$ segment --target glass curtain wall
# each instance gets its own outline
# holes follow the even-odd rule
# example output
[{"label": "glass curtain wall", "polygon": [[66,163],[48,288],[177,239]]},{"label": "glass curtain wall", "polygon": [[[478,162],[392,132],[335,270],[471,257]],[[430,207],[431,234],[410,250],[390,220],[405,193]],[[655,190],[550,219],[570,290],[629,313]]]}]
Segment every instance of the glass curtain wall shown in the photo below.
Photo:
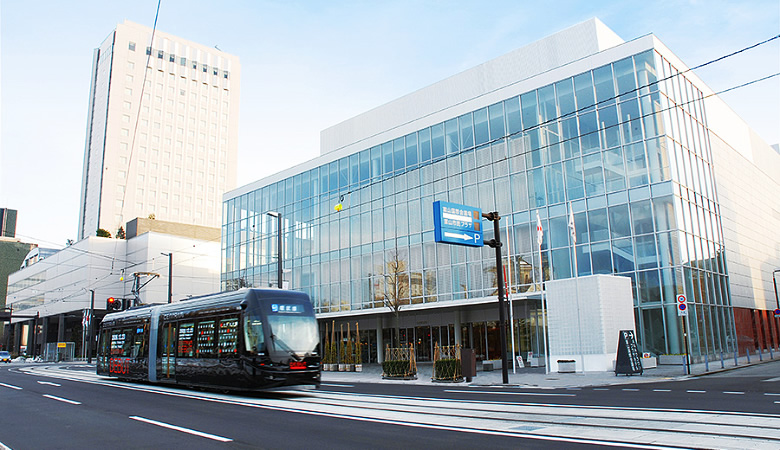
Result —
[{"label": "glass curtain wall", "polygon": [[[616,274],[632,278],[636,324],[642,350],[657,353],[683,353],[681,326],[675,307],[676,295],[684,293],[692,305],[689,318],[692,353],[696,355],[734,349],[734,331],[718,204],[715,193],[702,93],[655,51],[646,51],[460,116],[298,174],[226,201],[223,214],[222,288],[276,285],[277,219],[265,213],[277,210],[282,216],[285,279],[291,288],[308,292],[318,313],[338,312],[478,298],[497,295],[496,270],[493,249],[437,245],[433,237],[433,202],[439,200],[472,205],[501,214],[501,239],[510,255],[511,292],[524,293],[539,291],[539,277],[549,280],[596,274]],[[544,230],[540,267],[535,230],[538,213]],[[570,206],[575,217],[576,247],[572,245],[567,224]],[[492,227],[486,227],[484,239],[492,239]]]}]

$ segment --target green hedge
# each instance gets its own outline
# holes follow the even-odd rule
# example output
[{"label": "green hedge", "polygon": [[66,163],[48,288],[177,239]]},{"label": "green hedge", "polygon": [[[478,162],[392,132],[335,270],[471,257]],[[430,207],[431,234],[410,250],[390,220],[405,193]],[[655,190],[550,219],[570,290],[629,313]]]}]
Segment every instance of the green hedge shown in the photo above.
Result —
[{"label": "green hedge", "polygon": [[438,379],[456,379],[461,377],[461,364],[459,359],[442,359],[435,362],[434,370],[435,378]]},{"label": "green hedge", "polygon": [[416,375],[416,371],[410,371],[410,360],[389,360],[383,362],[382,365],[384,376],[397,376],[401,377],[406,376]]}]

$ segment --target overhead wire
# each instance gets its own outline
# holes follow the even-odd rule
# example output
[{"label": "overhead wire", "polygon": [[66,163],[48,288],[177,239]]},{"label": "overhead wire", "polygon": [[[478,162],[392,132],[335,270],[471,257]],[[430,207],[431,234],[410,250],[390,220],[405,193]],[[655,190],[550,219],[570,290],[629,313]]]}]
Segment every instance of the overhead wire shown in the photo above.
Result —
[{"label": "overhead wire", "polygon": [[[477,146],[471,147],[427,161],[409,169],[405,169],[403,173],[440,162],[446,161],[450,158],[460,156],[463,152],[485,147],[500,141],[508,140],[513,137],[526,135],[530,131],[542,128],[572,115],[641,90],[682,75],[691,71],[725,59],[780,38],[780,34],[765,40],[682,71],[678,71],[668,76],[635,88],[626,92],[621,92],[609,98],[598,101],[593,104],[582,107],[572,112],[560,115],[538,124],[488,141]],[[779,76],[780,72],[778,72],[738,85],[679,103],[672,102],[670,106],[642,114],[641,116],[606,126],[602,126],[593,131],[555,142],[546,144],[534,150],[543,149],[560,145],[566,142],[578,139],[584,136],[600,133],[608,129],[621,126],[636,120],[641,120],[647,117],[692,103],[702,101],[707,98],[749,86]],[[351,189],[330,191],[317,196],[321,197],[340,198],[341,202],[348,195],[386,182],[401,173],[397,172],[389,174],[380,174],[377,179],[369,181]],[[126,263],[132,267],[144,264],[153,263],[157,256],[141,262],[135,262],[124,260],[118,260],[109,256],[80,249],[73,249],[79,252]],[[510,155],[496,160],[492,160],[483,164],[467,169],[461,168],[460,172],[448,175],[462,175],[469,171],[476,171],[510,159]],[[432,180],[427,182],[423,182],[413,187],[407,187],[399,191],[393,190],[395,194],[407,192],[416,189],[420,189],[441,180]],[[325,219],[333,213],[321,214],[309,218],[309,222]],[[188,259],[174,262],[174,266],[206,255],[205,254],[194,256]],[[221,240],[221,236],[196,245],[202,245]],[[655,93],[655,92],[637,96],[640,98],[647,97]],[[270,233],[263,239],[271,239],[275,234]],[[293,226],[288,228],[289,232],[293,232],[297,229]],[[187,247],[180,248],[177,252],[182,252]],[[158,0],[158,14],[161,0]],[[150,53],[147,57],[147,63],[151,55]],[[532,150],[526,149],[525,154]],[[157,14],[155,20],[155,28],[157,21]],[[507,156],[510,150],[506,148]],[[201,277],[187,277],[194,279]],[[238,269],[239,272],[247,269]],[[109,273],[106,277],[113,275]],[[210,277],[202,277],[205,279]],[[137,119],[136,128],[138,123]]]}]

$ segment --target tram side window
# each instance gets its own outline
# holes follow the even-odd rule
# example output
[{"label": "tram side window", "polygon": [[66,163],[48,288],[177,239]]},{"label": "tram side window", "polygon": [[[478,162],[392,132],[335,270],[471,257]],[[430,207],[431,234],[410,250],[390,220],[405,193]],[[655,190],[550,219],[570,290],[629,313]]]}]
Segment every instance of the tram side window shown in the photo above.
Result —
[{"label": "tram side window", "polygon": [[256,317],[247,317],[244,329],[244,334],[246,351],[250,353],[255,354],[262,352],[264,349],[264,342],[263,325],[262,320]]},{"label": "tram side window", "polygon": [[181,358],[184,357],[194,357],[194,351],[193,339],[194,335],[194,325],[193,321],[188,323],[182,323],[179,329],[178,340],[178,346],[177,357]]},{"label": "tram side window", "polygon": [[111,331],[110,346],[110,356],[125,356],[124,353],[125,343],[128,339],[125,330],[120,329],[116,329]]},{"label": "tram side window", "polygon": [[197,340],[196,353],[197,357],[212,357],[215,353],[215,320],[209,320],[207,321],[199,321],[197,327]]},{"label": "tram side window", "polygon": [[218,354],[221,356],[227,356],[235,354],[237,352],[238,328],[238,320],[237,316],[232,318],[224,319],[219,320],[218,335]]},{"label": "tram side window", "polygon": [[110,355],[113,356],[126,357],[131,356],[135,336],[134,329],[130,328],[126,329],[116,329],[111,331],[110,344]]},{"label": "tram side window", "polygon": [[109,330],[103,330],[100,334],[100,340],[98,348],[98,354],[101,356],[106,356],[110,354],[110,350],[109,341],[110,343],[109,334]]},{"label": "tram side window", "polygon": [[148,349],[146,343],[146,326],[142,325],[138,325],[135,329],[134,337],[131,352],[131,356],[135,358],[142,357],[146,357]]},{"label": "tram side window", "polygon": [[161,355],[166,356],[174,356],[175,350],[174,344],[176,340],[175,334],[176,330],[175,325],[171,323],[167,323],[162,326],[159,333],[161,337],[160,341],[161,343]]}]

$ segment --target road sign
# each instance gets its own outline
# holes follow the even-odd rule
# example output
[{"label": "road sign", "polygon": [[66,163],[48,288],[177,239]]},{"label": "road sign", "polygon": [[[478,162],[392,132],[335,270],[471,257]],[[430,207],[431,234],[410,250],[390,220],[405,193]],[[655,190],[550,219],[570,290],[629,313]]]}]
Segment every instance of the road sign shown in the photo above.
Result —
[{"label": "road sign", "polygon": [[482,216],[481,209],[469,206],[441,201],[436,201],[434,204],[434,233],[436,242],[477,247],[483,246]]},{"label": "road sign", "polygon": [[776,318],[780,318],[780,309],[775,309],[774,312],[774,317]]},{"label": "road sign", "polygon": [[677,310],[678,316],[688,316],[687,300],[685,295],[681,294],[677,296]]}]

